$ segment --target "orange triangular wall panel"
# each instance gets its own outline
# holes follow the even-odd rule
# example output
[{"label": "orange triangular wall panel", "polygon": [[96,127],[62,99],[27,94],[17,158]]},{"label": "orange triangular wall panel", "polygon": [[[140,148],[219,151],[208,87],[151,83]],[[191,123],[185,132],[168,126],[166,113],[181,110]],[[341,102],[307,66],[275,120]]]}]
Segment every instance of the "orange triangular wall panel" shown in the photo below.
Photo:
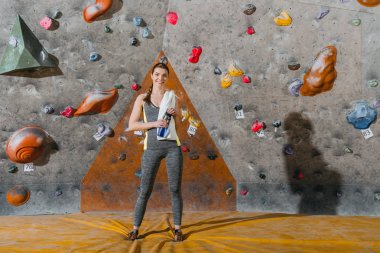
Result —
[{"label": "orange triangular wall panel", "polygon": [[[197,211],[218,210],[229,211],[236,210],[236,183],[227,166],[208,132],[169,62],[168,64],[170,71],[167,87],[174,91],[177,97],[177,115],[176,119],[177,133],[182,144],[187,144],[191,151],[183,153],[184,157],[183,165],[182,191],[184,211]],[[137,189],[140,185],[140,178],[135,175],[140,168],[143,151],[143,137],[137,135],[133,132],[125,132],[134,101],[138,95],[147,91],[151,84],[150,69],[141,85],[141,89],[135,94],[121,119],[114,129],[114,137],[107,137],[104,144],[84,178],[81,186],[81,211],[133,211],[138,195]],[[165,162],[162,161],[156,179],[152,195],[148,203],[147,211],[171,211],[171,201],[168,186]],[[199,119],[201,123],[197,129],[194,135],[188,135],[188,129],[190,124],[188,119],[182,121],[181,108],[186,109],[194,119]],[[155,64],[165,55],[161,52],[156,59]],[[127,155],[125,160],[118,159],[121,154]],[[217,155],[215,160],[210,159],[209,155]],[[228,189],[233,190],[231,194],[225,194]],[[198,155],[199,159],[193,160]]]}]

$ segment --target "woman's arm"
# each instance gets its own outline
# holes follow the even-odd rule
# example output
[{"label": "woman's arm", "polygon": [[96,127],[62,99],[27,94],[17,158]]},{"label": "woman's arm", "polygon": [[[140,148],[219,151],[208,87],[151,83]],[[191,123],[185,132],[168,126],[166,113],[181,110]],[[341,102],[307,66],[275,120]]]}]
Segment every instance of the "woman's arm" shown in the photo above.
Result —
[{"label": "woman's arm", "polygon": [[137,97],[133,107],[132,112],[129,119],[128,127],[127,131],[131,131],[146,130],[153,128],[160,127],[167,127],[166,121],[162,120],[155,121],[153,122],[149,122],[145,123],[139,122],[140,116],[142,109],[144,101],[143,100],[146,94],[142,94]]}]

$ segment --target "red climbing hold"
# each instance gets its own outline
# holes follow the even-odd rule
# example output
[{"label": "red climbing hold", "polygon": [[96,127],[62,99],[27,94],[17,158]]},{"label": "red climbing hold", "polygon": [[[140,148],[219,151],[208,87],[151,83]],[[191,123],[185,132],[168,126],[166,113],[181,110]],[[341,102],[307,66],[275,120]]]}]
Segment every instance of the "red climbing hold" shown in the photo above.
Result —
[{"label": "red climbing hold", "polygon": [[198,46],[194,46],[192,50],[191,54],[188,59],[189,61],[189,62],[193,63],[197,63],[199,60],[199,58],[202,52],[202,47]]},{"label": "red climbing hold", "polygon": [[253,27],[251,26],[249,26],[246,31],[246,32],[248,35],[252,35],[255,34],[255,31]]},{"label": "red climbing hold", "polygon": [[260,131],[264,128],[264,123],[257,120],[252,124],[251,130],[256,133]]},{"label": "red climbing hold", "polygon": [[73,107],[69,106],[67,107],[66,107],[64,111],[60,112],[61,115],[66,117],[69,118],[73,117],[74,113],[75,113],[75,109]]},{"label": "red climbing hold", "polygon": [[168,22],[173,25],[177,25],[176,24],[178,20],[178,16],[176,12],[168,12],[166,16],[167,22]]},{"label": "red climbing hold", "polygon": [[244,83],[251,83],[251,77],[247,75],[243,75],[242,80]]},{"label": "red climbing hold", "polygon": [[302,171],[299,170],[297,171],[296,172],[295,178],[298,180],[303,180],[304,178],[304,173],[303,175]]},{"label": "red climbing hold", "polygon": [[182,152],[189,152],[190,150],[190,148],[186,145],[184,143],[181,147]]}]

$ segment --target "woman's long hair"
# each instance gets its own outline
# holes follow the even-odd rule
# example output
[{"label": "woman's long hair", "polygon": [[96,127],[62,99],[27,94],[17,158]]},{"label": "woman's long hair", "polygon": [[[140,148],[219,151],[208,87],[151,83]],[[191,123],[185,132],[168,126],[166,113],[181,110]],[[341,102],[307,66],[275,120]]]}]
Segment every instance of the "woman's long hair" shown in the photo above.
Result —
[{"label": "woman's long hair", "polygon": [[[146,97],[142,100],[145,102],[149,104],[151,104],[151,95],[153,88],[153,83],[152,83],[148,91]],[[167,70],[167,71],[169,75],[169,69],[167,65],[163,63],[160,62],[160,63],[155,64],[152,69],[152,74],[153,74],[155,69],[157,68],[161,68]]]}]

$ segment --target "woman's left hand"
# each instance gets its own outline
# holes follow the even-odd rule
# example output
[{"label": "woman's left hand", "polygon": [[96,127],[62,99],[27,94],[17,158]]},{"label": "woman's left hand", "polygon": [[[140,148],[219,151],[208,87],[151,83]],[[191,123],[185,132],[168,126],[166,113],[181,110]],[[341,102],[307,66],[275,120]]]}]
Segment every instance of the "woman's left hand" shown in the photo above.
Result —
[{"label": "woman's left hand", "polygon": [[174,116],[176,115],[176,111],[175,108],[168,108],[167,111],[167,113],[172,114],[170,115]]}]

